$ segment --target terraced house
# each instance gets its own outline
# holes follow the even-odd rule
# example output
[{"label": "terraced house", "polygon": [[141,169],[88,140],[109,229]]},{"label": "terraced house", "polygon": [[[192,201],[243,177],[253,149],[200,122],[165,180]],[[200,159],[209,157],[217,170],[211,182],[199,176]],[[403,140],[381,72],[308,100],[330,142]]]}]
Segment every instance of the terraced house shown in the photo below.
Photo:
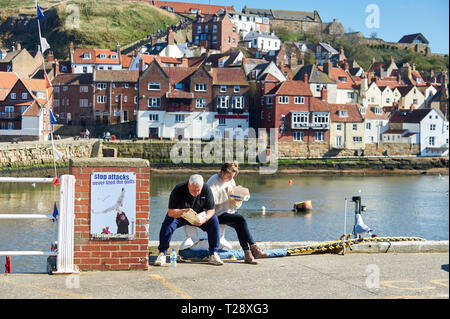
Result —
[{"label": "terraced house", "polygon": [[[241,68],[212,68],[206,65],[202,65],[195,67],[163,67],[155,60],[146,70],[141,73],[139,80],[139,98],[137,116],[137,137],[177,139],[190,138],[202,138],[209,139],[216,134],[220,133],[221,135],[230,134],[230,130],[240,128],[244,133],[248,128],[248,84]],[[228,128],[228,133],[224,129]]]}]

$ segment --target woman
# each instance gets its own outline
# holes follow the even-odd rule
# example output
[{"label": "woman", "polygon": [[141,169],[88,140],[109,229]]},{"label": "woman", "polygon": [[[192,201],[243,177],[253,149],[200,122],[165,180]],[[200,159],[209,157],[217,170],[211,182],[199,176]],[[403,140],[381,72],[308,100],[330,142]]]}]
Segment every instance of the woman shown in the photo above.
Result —
[{"label": "woman", "polygon": [[250,264],[257,264],[256,258],[268,257],[268,253],[262,251],[255,243],[251,235],[246,221],[244,217],[236,212],[237,209],[241,207],[243,201],[232,198],[229,196],[232,190],[236,185],[234,178],[239,171],[238,162],[234,160],[234,162],[223,164],[219,173],[212,176],[207,183],[213,192],[215,204],[215,212],[219,220],[219,224],[225,224],[235,229],[241,246],[244,252],[244,262]]}]

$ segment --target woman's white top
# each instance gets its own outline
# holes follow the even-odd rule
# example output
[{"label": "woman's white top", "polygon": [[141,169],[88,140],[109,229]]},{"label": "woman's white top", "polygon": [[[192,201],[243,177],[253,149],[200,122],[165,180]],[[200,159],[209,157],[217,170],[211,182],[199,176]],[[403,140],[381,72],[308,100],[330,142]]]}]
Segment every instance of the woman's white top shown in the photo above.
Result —
[{"label": "woman's white top", "polygon": [[211,189],[214,197],[215,205],[215,215],[219,216],[226,212],[231,214],[235,213],[236,209],[240,208],[242,204],[242,201],[235,201],[229,198],[226,190],[227,188],[231,189],[232,187],[236,186],[234,179],[227,182],[222,181],[219,174],[214,174],[216,175],[211,176],[207,182],[207,184]]}]

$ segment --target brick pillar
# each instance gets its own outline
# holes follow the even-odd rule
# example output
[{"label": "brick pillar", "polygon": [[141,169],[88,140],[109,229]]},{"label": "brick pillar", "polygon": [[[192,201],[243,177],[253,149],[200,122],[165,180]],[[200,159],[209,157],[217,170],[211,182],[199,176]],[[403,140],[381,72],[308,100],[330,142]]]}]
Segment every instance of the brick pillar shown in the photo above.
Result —
[{"label": "brick pillar", "polygon": [[[71,159],[69,168],[70,174],[75,176],[76,180],[75,189],[74,257],[74,263],[81,270],[148,270],[148,251],[149,235],[148,231],[149,217],[150,187],[150,169],[149,162],[143,159],[103,158],[86,158],[84,159]],[[135,233],[132,239],[100,239],[91,237],[91,173],[109,173],[135,173],[136,183]],[[109,220],[115,223],[116,211],[107,212]],[[116,200],[111,198],[106,201],[109,206],[113,205]]]}]

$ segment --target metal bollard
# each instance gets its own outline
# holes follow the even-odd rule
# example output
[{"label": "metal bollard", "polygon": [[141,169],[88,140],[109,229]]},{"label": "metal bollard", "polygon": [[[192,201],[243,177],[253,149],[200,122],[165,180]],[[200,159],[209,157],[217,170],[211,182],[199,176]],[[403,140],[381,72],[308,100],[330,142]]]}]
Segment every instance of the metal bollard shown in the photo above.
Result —
[{"label": "metal bollard", "polygon": [[5,272],[6,273],[11,273],[11,258],[10,256],[6,256]]}]

